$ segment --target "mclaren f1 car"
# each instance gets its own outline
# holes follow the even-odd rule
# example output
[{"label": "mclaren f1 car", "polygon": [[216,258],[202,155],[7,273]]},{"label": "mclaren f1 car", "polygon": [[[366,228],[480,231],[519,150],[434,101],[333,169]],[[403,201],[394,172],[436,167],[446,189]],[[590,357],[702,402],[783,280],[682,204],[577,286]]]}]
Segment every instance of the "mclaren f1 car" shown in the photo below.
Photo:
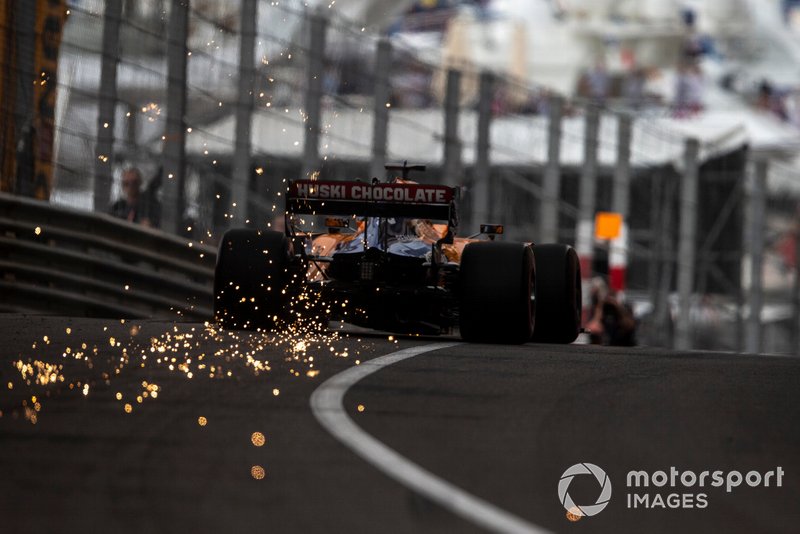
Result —
[{"label": "mclaren f1 car", "polygon": [[573,248],[560,244],[535,244],[502,240],[503,226],[482,224],[479,235],[457,238],[459,189],[442,185],[428,185],[409,181],[408,173],[425,167],[401,165],[386,168],[401,171],[401,176],[387,182],[300,180],[287,183],[284,231],[245,229],[228,230],[221,241],[215,273],[214,304],[215,320],[225,328],[277,330],[303,320],[324,327],[331,319],[394,333],[435,335],[459,332],[463,340],[479,342],[520,343],[528,341],[572,343],[581,331],[581,299],[580,264]]}]

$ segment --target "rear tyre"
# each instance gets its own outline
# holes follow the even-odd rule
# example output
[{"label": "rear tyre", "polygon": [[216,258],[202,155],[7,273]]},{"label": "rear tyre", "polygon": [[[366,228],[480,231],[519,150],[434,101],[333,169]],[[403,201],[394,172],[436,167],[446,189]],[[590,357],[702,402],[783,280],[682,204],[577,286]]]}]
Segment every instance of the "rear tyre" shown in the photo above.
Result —
[{"label": "rear tyre", "polygon": [[214,318],[225,329],[257,329],[274,330],[288,313],[290,295],[288,290],[290,281],[289,265],[291,259],[289,241],[283,233],[272,231],[260,231],[248,229],[236,229],[226,232],[220,246],[215,270],[214,291]]},{"label": "rear tyre", "polygon": [[580,335],[582,299],[580,264],[575,250],[567,245],[553,244],[535,245],[534,250],[537,277],[536,298],[537,319],[533,335],[533,342],[570,344]]},{"label": "rear tyre", "polygon": [[461,336],[465,341],[495,343],[523,343],[529,340],[533,332],[535,317],[533,298],[536,276],[533,253],[529,246],[520,243],[477,242],[466,245],[462,256],[460,270],[460,297],[459,324]]}]

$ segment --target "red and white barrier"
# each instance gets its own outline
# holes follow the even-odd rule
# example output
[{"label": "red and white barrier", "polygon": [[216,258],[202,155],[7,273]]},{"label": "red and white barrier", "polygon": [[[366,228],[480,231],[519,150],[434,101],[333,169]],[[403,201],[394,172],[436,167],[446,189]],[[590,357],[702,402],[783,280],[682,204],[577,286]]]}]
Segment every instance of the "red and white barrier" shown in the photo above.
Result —
[{"label": "red and white barrier", "polygon": [[626,288],[626,284],[628,261],[628,227],[626,222],[623,222],[618,237],[610,240],[609,257],[609,285],[611,290],[617,292],[624,292]]}]

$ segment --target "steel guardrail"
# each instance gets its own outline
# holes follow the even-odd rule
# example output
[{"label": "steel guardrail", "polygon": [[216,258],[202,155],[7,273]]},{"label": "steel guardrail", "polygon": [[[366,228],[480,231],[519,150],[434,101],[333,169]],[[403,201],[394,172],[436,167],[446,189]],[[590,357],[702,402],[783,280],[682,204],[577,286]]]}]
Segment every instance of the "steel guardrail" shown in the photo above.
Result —
[{"label": "steel guardrail", "polygon": [[164,317],[206,320],[212,317],[213,282],[216,248],[118,219],[105,214],[92,213],[7,194],[0,194],[0,311],[11,312],[60,314],[75,316],[134,318]]}]

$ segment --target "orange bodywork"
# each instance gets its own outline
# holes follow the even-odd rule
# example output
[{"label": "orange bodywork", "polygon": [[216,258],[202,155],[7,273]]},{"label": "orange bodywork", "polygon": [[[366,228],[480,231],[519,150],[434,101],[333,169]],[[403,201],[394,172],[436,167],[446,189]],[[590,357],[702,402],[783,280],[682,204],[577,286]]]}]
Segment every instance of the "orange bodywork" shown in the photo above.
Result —
[{"label": "orange bodywork", "polygon": [[[363,232],[364,225],[360,222],[358,231],[354,233],[329,233],[318,236],[312,240],[312,254],[316,256],[331,257],[341,244],[352,241],[360,237]],[[415,219],[410,222],[418,238],[431,245],[443,238],[446,234],[448,229],[447,224],[435,224],[425,220]],[[465,238],[454,238],[454,242],[450,244],[443,244],[440,248],[449,262],[460,263],[464,247],[469,243],[478,240]],[[321,280],[327,264],[322,263],[310,265],[307,276],[309,280]]]}]

